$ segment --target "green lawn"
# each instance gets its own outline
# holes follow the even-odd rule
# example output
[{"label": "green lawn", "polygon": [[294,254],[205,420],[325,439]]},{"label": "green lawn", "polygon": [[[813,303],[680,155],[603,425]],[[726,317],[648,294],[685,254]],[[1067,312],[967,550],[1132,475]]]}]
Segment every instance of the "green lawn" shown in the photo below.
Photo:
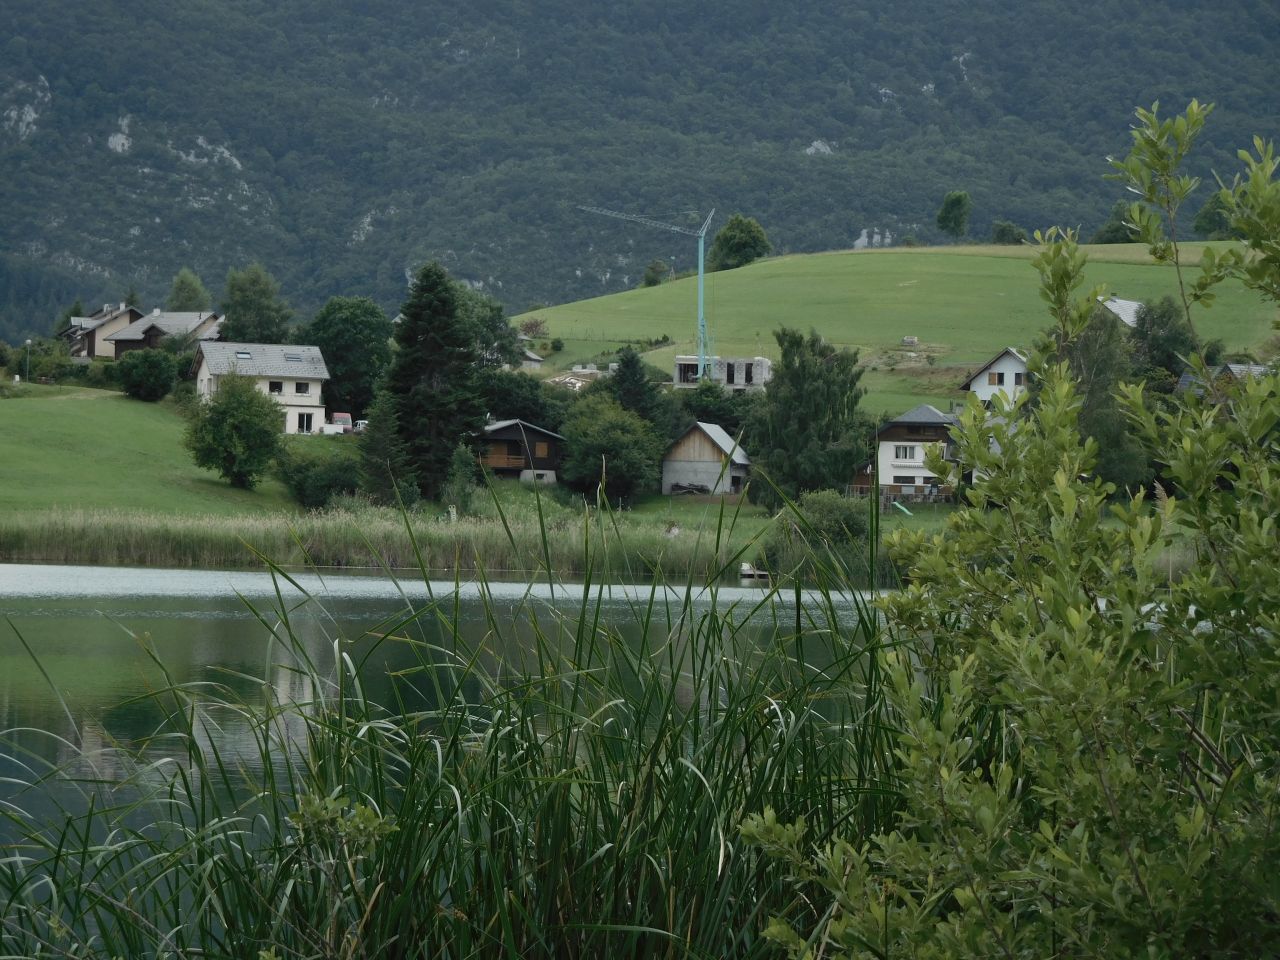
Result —
[{"label": "green lawn", "polygon": [[[28,395],[0,400],[0,511],[71,507],[135,509],[162,513],[234,515],[248,512],[296,510],[279,481],[266,480],[254,491],[237,490],[211,472],[195,467],[181,442],[185,422],[170,403],[151,404],[125,398],[119,393],[84,388],[32,386]],[[322,437],[304,439],[325,442]]]},{"label": "green lawn", "polygon": [[[777,355],[771,332],[781,325],[816,329],[834,343],[860,348],[867,367],[868,408],[896,413],[924,400],[946,401],[967,372],[1009,345],[1026,346],[1049,322],[1030,261],[1031,247],[939,247],[931,248],[848,251],[770,259],[733,271],[707,275],[706,287],[707,314],[715,350],[722,355]],[[695,350],[696,279],[685,279],[660,286],[541,309],[530,315],[545,318],[551,335],[577,342],[659,338],[664,333],[675,339],[673,346],[647,353],[646,360],[668,370],[675,355]],[[1140,244],[1085,247],[1091,256],[1086,279],[1125,299],[1145,300],[1176,293],[1176,275],[1171,267],[1152,264]],[[1203,338],[1222,338],[1229,350],[1251,349],[1269,336],[1276,311],[1236,284],[1223,285],[1212,308],[1198,313],[1196,325]],[[919,347],[902,348],[902,336],[917,336]]]}]

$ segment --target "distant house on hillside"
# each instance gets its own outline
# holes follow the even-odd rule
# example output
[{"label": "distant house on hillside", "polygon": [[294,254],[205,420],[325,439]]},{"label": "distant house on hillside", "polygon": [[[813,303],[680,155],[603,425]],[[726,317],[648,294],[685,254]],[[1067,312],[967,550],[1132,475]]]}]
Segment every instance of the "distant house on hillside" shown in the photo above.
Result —
[{"label": "distant house on hillside", "polygon": [[1139,310],[1145,305],[1141,302],[1113,297],[1107,298],[1099,297],[1098,301],[1114,316],[1131,329],[1135,327]]},{"label": "distant house on hillside", "polygon": [[62,335],[67,341],[70,355],[74,358],[99,358],[114,359],[116,355],[115,345],[108,338],[129,326],[143,316],[142,311],[123,302],[118,304],[104,304],[102,308],[87,316],[70,318],[70,325]]},{"label": "distant house on hillside", "polygon": [[[1223,363],[1211,371],[1213,382],[1220,387],[1226,387],[1243,382],[1248,379],[1265,376],[1271,371],[1266,365],[1247,363]],[[1181,375],[1176,387],[1177,393],[1193,389],[1197,394],[1203,391],[1203,385],[1190,369]]]},{"label": "distant house on hillside", "polygon": [[1008,399],[1013,400],[1025,390],[1028,366],[1026,357],[1014,347],[1007,347],[976,371],[961,385],[961,389],[972,392],[977,395],[984,405],[988,405],[996,393],[1004,393]]},{"label": "distant house on hillside", "polygon": [[281,405],[284,433],[318,433],[326,420],[321,389],[330,376],[319,347],[309,345],[250,344],[206,341],[200,343],[195,362],[197,396],[206,400],[216,393],[221,377],[234,374],[252,378],[260,391],[269,395]]},{"label": "distant house on hillside", "polygon": [[157,307],[152,312],[107,337],[106,341],[112,344],[117,358],[132,350],[157,348],[163,339],[170,336],[188,336],[195,340],[216,340],[223,317],[217,313],[197,312],[163,312]]},{"label": "distant house on hillside", "polygon": [[736,494],[741,492],[749,475],[751,463],[746,453],[719,425],[697,421],[688,431],[670,447],[663,459],[661,489],[664,494],[683,492],[703,492],[711,494]]},{"label": "distant house on hillside", "polygon": [[[708,356],[707,361],[708,367],[706,379],[719,384],[724,388],[733,391],[763,390],[772,377],[772,365],[770,359],[763,357],[730,357]],[[676,389],[694,389],[700,381],[699,370],[699,357],[691,355],[680,355],[675,357],[673,382]]]},{"label": "distant house on hillside", "polygon": [[877,433],[876,461],[865,465],[854,478],[853,486],[856,492],[869,493],[873,482],[873,467],[878,473],[881,496],[916,498],[927,498],[939,495],[949,495],[951,491],[941,486],[939,477],[926,467],[925,456],[930,445],[949,443],[951,429],[959,421],[955,415],[943,412],[928,404],[922,404],[885,424]]},{"label": "distant house on hillside", "polygon": [[521,348],[521,356],[520,369],[535,371],[541,368],[544,358],[527,348]]},{"label": "distant house on hillside", "polygon": [[558,468],[563,452],[564,438],[559,434],[519,419],[492,422],[484,427],[485,450],[479,461],[486,467],[501,475],[514,475],[525,481],[551,484],[556,482]]}]

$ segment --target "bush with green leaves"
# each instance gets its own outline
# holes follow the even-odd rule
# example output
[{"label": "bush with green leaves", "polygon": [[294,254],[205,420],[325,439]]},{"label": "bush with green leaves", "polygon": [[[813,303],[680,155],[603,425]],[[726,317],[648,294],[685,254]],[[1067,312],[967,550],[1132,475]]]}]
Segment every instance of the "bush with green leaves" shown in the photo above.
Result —
[{"label": "bush with green leaves", "polygon": [[266,472],[275,458],[281,444],[284,416],[281,406],[271,397],[257,389],[253,379],[236,375],[226,375],[219,379],[218,388],[211,398],[196,407],[183,440],[197,466],[215,470],[234,486],[251,490]]},{"label": "bush with green leaves", "polygon": [[796,502],[785,505],[775,518],[763,541],[763,554],[765,565],[772,575],[809,576],[822,566],[852,571],[865,571],[868,528],[868,500],[847,497],[834,490],[820,490],[803,494]]},{"label": "bush with green leaves", "polygon": [[176,367],[173,357],[166,352],[156,349],[143,349],[126,352],[115,364],[115,374],[125,394],[135,399],[152,402],[160,400],[172,390],[176,375]]},{"label": "bush with green leaves", "polygon": [[[1115,499],[1115,489],[1093,475],[1099,445],[1079,433],[1080,400],[1066,364],[1048,365],[1032,364],[1042,387],[1034,407],[997,398],[995,418],[971,404],[954,438],[961,464],[930,463],[942,477],[971,468],[977,479],[944,534],[897,533],[890,546],[911,569],[911,585],[881,601],[897,649],[883,656],[899,768],[888,778],[900,797],[897,823],[877,833],[811,844],[803,821],[765,813],[745,820],[744,837],[792,868],[797,882],[826,890],[802,915],[773,919],[766,932],[792,956],[885,957],[1256,957],[1280,952],[1280,888],[1273,865],[1280,859],[1280,722],[1275,680],[1280,674],[1280,570],[1274,562],[1280,499],[1280,375],[1184,394],[1153,407],[1140,386],[1123,389],[1123,408],[1163,468],[1153,502],[1142,493]],[[1094,290],[1078,298],[1085,262],[1072,234],[1037,235],[1042,292],[1066,343],[1086,328],[1094,308]],[[1255,179],[1233,185],[1233,200],[1259,223],[1280,209],[1269,145],[1247,162]],[[1272,300],[1280,289],[1280,261],[1240,256],[1237,276]],[[1150,242],[1169,243],[1152,211],[1177,209],[1153,188],[1148,207],[1134,213]],[[1139,150],[1181,135],[1150,112],[1139,112]],[[1137,178],[1154,167],[1176,177],[1176,166],[1129,164]],[[1167,563],[1175,555],[1191,558],[1176,577]]]},{"label": "bush with green leaves", "polygon": [[707,269],[714,271],[733,269],[750,263],[768,254],[772,247],[762,226],[756,219],[735,213],[717,233],[707,253],[706,263]]},{"label": "bush with green leaves", "polygon": [[283,444],[276,458],[276,472],[299,504],[307,509],[321,509],[329,506],[335,497],[345,494],[354,494],[359,487],[358,470],[359,463],[358,450],[346,437],[307,437]]},{"label": "bush with green leaves", "polygon": [[446,480],[441,491],[441,502],[445,507],[453,506],[461,516],[472,512],[472,503],[477,487],[478,464],[475,454],[463,443],[459,443],[454,450]]}]

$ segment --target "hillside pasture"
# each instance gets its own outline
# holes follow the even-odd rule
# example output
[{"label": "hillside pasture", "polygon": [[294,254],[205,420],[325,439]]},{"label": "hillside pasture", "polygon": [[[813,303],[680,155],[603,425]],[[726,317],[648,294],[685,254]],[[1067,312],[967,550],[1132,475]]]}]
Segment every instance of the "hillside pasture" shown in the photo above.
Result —
[{"label": "hillside pasture", "polygon": [[[1027,346],[1049,321],[1030,262],[1032,246],[957,246],[878,249],[777,257],[706,277],[706,309],[714,350],[721,355],[777,355],[772,332],[781,325],[817,330],[834,343],[860,349],[868,370],[869,403],[882,410],[903,409],[925,398],[946,399],[969,372],[1007,345]],[[538,310],[530,316],[545,318],[551,335],[571,339],[655,339],[668,334],[675,343],[646,354],[646,360],[667,370],[677,354],[695,352],[696,278],[686,278],[662,285]],[[1086,280],[1124,299],[1149,300],[1178,293],[1174,268],[1153,263],[1140,244],[1084,246],[1090,258]],[[1214,305],[1195,314],[1197,329],[1204,338],[1221,338],[1229,351],[1251,349],[1268,337],[1276,312],[1235,283],[1221,285]],[[952,368],[943,383],[930,367],[930,357],[938,369]],[[1206,243],[1185,248],[1192,261]],[[918,346],[902,347],[904,336],[918,337]]]}]

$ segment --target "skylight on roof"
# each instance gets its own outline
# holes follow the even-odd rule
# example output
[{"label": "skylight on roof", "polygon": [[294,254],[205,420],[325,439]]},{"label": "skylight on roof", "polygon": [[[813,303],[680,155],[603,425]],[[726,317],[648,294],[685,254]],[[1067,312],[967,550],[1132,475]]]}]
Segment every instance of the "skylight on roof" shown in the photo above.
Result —
[{"label": "skylight on roof", "polygon": [[252,359],[252,354],[248,351],[236,351],[236,358],[245,360]]},{"label": "skylight on roof", "polygon": [[285,361],[302,362],[302,355],[295,353],[285,353]]}]

